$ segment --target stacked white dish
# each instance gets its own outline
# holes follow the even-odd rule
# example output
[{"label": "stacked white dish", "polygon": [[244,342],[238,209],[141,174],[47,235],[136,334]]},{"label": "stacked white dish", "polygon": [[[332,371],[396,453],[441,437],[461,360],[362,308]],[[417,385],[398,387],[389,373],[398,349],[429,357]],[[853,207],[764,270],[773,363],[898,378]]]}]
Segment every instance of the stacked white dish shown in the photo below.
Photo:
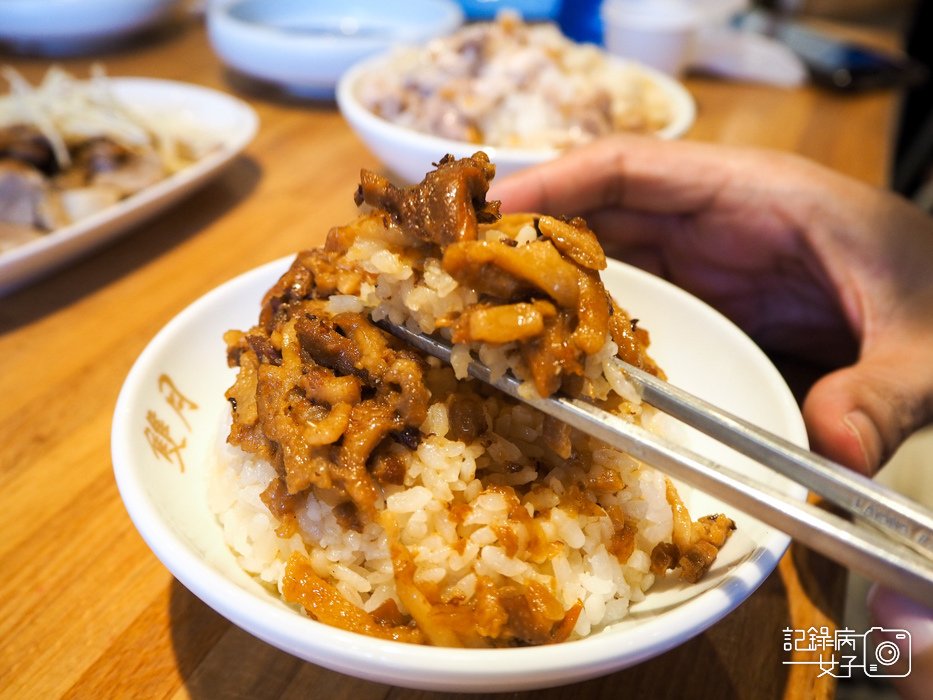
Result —
[{"label": "stacked white dish", "polygon": [[446,0],[410,0],[403,3],[388,3],[371,0],[236,0],[212,4],[207,11],[208,34],[214,49],[229,67],[252,78],[272,83],[300,96],[326,99],[332,97],[338,80],[349,67],[360,60],[398,44],[419,43],[454,30],[463,22],[463,14],[458,4]]}]

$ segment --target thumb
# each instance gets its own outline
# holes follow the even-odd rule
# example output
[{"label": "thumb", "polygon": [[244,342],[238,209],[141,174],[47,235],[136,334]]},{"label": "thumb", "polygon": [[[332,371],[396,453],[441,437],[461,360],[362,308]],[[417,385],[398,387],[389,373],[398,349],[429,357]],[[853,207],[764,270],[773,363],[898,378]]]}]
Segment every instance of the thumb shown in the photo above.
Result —
[{"label": "thumb", "polygon": [[930,417],[930,404],[933,393],[933,365],[928,355],[930,346],[913,338],[905,343],[890,337],[882,346],[865,350],[857,363],[823,377],[813,386],[804,402],[803,413],[814,451],[851,468],[869,475],[873,473],[886,461],[909,434],[923,425]]}]

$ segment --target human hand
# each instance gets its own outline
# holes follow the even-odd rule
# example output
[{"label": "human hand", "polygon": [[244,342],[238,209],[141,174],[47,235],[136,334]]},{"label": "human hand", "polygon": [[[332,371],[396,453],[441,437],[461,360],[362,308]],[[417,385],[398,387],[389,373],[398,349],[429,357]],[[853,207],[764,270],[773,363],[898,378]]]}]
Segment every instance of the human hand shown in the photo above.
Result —
[{"label": "human hand", "polygon": [[[928,697],[933,684],[933,610],[924,607],[916,602],[875,584],[869,591],[868,605],[873,625],[883,630],[876,633],[873,643],[877,645],[887,642],[895,644],[899,652],[897,659],[890,671],[898,691],[905,700],[923,700]],[[910,636],[907,642],[883,631],[886,630],[907,630]]]},{"label": "human hand", "polygon": [[933,220],[905,200],[788,154],[619,135],[571,152],[559,159],[494,184],[489,196],[502,200],[503,210],[584,216],[611,255],[661,275],[720,309],[766,349],[834,368],[811,388],[802,408],[814,449],[839,462],[867,473],[873,472],[912,431],[933,419]]}]

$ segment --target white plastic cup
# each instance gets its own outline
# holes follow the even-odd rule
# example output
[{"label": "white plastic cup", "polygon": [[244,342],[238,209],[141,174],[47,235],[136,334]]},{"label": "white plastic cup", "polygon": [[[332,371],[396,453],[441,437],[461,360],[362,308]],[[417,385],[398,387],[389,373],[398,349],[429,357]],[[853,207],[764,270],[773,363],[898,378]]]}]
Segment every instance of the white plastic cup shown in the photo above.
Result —
[{"label": "white plastic cup", "polygon": [[607,50],[613,54],[654,68],[675,77],[681,75],[691,58],[695,38],[700,21],[699,15],[691,3],[680,0],[606,0],[601,8],[604,30],[604,40]]}]

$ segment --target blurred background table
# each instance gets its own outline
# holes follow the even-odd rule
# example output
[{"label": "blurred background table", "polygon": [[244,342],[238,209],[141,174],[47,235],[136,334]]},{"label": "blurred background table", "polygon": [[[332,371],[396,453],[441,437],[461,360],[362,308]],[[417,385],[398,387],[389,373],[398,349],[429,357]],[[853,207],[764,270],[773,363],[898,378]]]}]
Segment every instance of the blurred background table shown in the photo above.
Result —
[{"label": "blurred background table", "polygon": [[[225,280],[269,260],[322,243],[329,226],[354,216],[353,194],[360,168],[380,168],[329,103],[304,103],[230,75],[211,51],[201,24],[192,18],[146,38],[133,47],[90,58],[56,61],[80,77],[98,60],[112,76],[145,76],[185,81],[231,92],[255,106],[262,123],[257,139],[221,177],[161,216],[101,250],[0,301],[0,572],[0,696],[12,698],[94,697],[299,698],[442,697],[352,679],[297,660],[247,635],[208,608],[173,579],[142,542],[123,508],[112,476],[108,436],[115,399],[131,364],[154,334],[182,308]],[[834,679],[814,666],[784,664],[783,630],[836,625],[840,619],[845,583],[844,572],[799,547],[792,547],[775,574],[735,613],[684,645],[639,666],[591,682],[514,697],[613,697],[820,698],[834,695]],[[688,138],[794,151],[878,186],[888,181],[897,95],[885,92],[842,97],[807,87],[790,90],[693,78],[686,81],[698,102],[698,119]],[[51,64],[45,59],[0,56],[34,82]]]}]

